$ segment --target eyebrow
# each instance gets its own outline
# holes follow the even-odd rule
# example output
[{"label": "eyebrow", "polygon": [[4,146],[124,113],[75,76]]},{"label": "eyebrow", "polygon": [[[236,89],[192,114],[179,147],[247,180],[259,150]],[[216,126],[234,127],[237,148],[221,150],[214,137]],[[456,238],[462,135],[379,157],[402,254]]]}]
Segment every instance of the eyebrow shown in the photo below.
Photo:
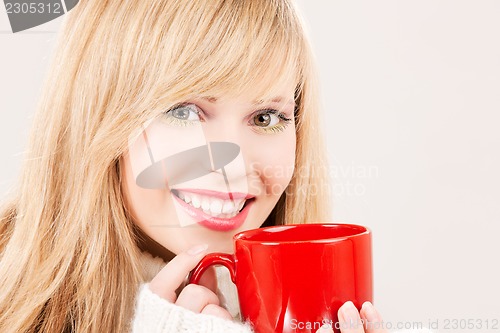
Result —
[{"label": "eyebrow", "polygon": [[[283,98],[281,97],[275,97],[269,100],[257,100],[253,101],[252,105],[258,105],[263,104],[268,101],[270,101],[276,103],[281,103],[283,102]],[[204,96],[200,97],[200,98],[209,102],[213,103],[217,102],[217,98],[212,96]],[[286,104],[290,104],[294,105],[295,103],[292,99],[288,99],[285,103]]]}]

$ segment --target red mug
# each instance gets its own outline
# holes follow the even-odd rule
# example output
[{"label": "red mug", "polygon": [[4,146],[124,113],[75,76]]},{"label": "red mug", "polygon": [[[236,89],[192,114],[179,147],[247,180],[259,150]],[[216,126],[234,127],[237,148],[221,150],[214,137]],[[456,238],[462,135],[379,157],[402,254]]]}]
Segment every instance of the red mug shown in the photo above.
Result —
[{"label": "red mug", "polygon": [[192,272],[190,278],[190,283],[197,283],[205,270],[212,265],[223,265],[228,268],[233,282],[237,287],[242,318],[250,322],[257,333],[314,333],[324,324],[330,324],[336,332],[340,332],[337,315],[337,311],[344,302],[352,301],[359,311],[364,301],[373,301],[372,278],[371,233],[369,229],[363,226],[348,224],[300,224],[268,227],[240,232],[233,237],[235,254],[214,253],[206,255]]}]

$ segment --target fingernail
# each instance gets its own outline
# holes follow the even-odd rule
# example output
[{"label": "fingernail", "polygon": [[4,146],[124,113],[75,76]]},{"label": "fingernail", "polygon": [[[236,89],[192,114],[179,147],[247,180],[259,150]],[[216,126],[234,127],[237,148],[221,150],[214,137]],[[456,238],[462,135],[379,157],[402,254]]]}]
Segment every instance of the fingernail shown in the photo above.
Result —
[{"label": "fingernail", "polygon": [[188,250],[187,253],[188,254],[193,256],[198,255],[202,253],[208,249],[208,244],[201,244],[193,247]]},{"label": "fingernail", "polygon": [[362,308],[367,320],[371,322],[375,322],[378,321],[378,315],[374,307],[371,302],[367,301],[363,303]]},{"label": "fingernail", "polygon": [[359,317],[357,308],[356,308],[352,302],[353,301],[347,301],[342,308],[342,313],[344,321],[352,323],[357,322]]}]

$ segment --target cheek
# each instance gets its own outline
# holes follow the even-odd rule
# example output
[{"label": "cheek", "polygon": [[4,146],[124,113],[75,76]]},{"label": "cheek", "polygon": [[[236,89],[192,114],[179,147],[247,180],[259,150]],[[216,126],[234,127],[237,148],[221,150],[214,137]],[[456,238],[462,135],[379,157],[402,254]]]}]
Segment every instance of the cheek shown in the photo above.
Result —
[{"label": "cheek", "polygon": [[296,143],[295,138],[295,131],[294,130],[266,138],[259,138],[252,147],[252,157],[251,165],[253,170],[258,173],[265,186],[265,190],[268,195],[273,195],[280,196],[288,185],[292,177],[294,171]]},{"label": "cheek", "polygon": [[169,202],[169,198],[165,190],[143,189],[137,185],[131,164],[130,157],[127,156],[122,159],[124,168],[123,169],[122,179],[123,183],[125,200],[127,207],[132,215],[135,223],[145,229],[149,226],[156,223],[157,216],[165,216]]}]

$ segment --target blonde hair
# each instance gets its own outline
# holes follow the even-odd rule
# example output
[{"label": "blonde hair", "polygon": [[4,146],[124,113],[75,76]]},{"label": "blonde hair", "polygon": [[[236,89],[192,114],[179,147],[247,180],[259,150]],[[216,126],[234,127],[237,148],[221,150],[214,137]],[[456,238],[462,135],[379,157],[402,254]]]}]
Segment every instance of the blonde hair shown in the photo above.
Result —
[{"label": "blonde hair", "polygon": [[66,16],[58,40],[56,50],[36,113],[20,181],[12,199],[4,204],[0,217],[0,332],[124,332],[129,330],[138,284],[143,282],[134,224],[126,210],[120,183],[120,157],[126,151],[130,134],[142,124],[170,107],[194,94],[215,97],[230,94],[252,93],[259,98],[272,97],[274,87],[290,80],[297,82],[296,99],[297,145],[296,172],[290,185],[266,223],[275,224],[325,221],[329,215],[327,192],[311,193],[310,188],[325,189],[326,169],[319,125],[317,88],[312,55],[299,18],[290,0],[134,1],[103,0],[99,1],[82,0]]}]

